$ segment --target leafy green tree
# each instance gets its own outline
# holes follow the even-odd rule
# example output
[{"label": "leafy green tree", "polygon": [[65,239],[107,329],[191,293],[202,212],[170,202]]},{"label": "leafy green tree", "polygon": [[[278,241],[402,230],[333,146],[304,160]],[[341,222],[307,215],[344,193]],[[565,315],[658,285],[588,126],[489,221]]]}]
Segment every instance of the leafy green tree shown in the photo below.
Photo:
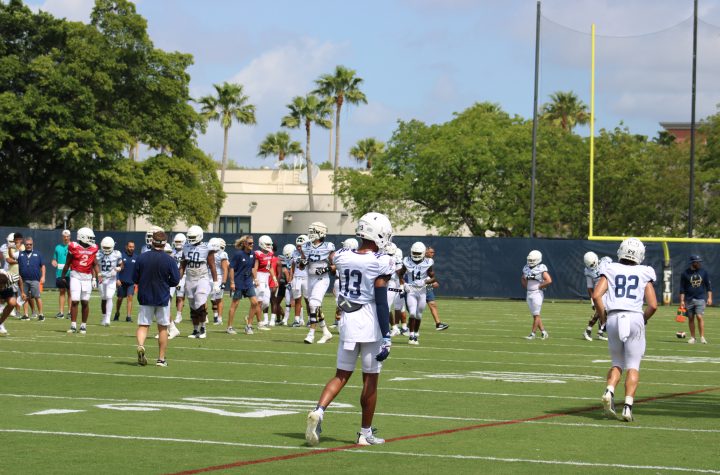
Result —
[{"label": "leafy green tree", "polygon": [[224,139],[222,163],[220,182],[224,186],[224,180],[228,159],[227,153],[228,145],[229,130],[234,122],[247,125],[251,125],[256,123],[255,112],[255,106],[248,103],[249,97],[243,94],[243,86],[239,84],[234,84],[226,82],[220,85],[214,85],[216,95],[210,95],[200,98],[198,102],[201,104],[201,112],[206,119],[219,122],[223,128],[224,132]]},{"label": "leafy green tree", "polygon": [[269,156],[278,156],[278,161],[283,162],[287,155],[293,156],[302,155],[303,152],[300,143],[296,141],[292,141],[289,134],[283,131],[268,134],[261,144],[259,145],[258,156],[265,158]]},{"label": "leafy green tree", "polygon": [[304,97],[300,96],[296,96],[287,106],[289,110],[288,114],[281,119],[281,126],[289,128],[297,128],[304,127],[306,134],[306,144],[305,151],[306,169],[308,185],[309,206],[310,212],[315,210],[313,191],[312,162],[310,152],[311,126],[314,124],[326,129],[331,128],[332,122],[327,118],[331,113],[331,105],[326,101],[322,100],[312,93]]},{"label": "leafy green tree", "polygon": [[541,118],[561,127],[564,131],[571,132],[576,124],[582,125],[589,122],[590,117],[587,105],[583,103],[575,93],[571,91],[565,92],[559,91],[550,95],[551,102],[541,105]]},{"label": "leafy green tree", "polygon": [[[367,99],[364,93],[359,89],[364,80],[356,76],[356,71],[341,65],[337,65],[333,74],[325,74],[315,81],[318,88],[312,92],[326,98],[335,104],[336,110],[334,126],[335,128],[335,143],[334,170],[336,173],[339,166],[340,133],[340,124],[341,110],[344,103],[354,104],[367,103]],[[334,204],[333,209],[337,211],[337,185],[334,183]]]},{"label": "leafy green tree", "polygon": [[367,169],[371,169],[373,159],[385,151],[385,143],[372,137],[359,140],[350,150],[349,155],[361,163],[365,163]]}]

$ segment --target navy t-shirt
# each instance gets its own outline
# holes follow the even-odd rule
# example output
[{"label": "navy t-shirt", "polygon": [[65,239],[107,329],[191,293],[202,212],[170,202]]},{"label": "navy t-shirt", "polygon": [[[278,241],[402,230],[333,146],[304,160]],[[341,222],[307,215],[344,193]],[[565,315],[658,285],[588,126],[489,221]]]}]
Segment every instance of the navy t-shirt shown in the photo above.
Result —
[{"label": "navy t-shirt", "polygon": [[179,270],[177,267],[176,261],[162,250],[154,250],[143,253],[138,259],[134,267],[133,280],[138,286],[137,298],[140,305],[153,306],[167,306],[170,299],[170,288],[178,285],[180,279]]},{"label": "navy t-shirt", "polygon": [[242,290],[251,288],[254,286],[252,272],[255,261],[255,256],[253,252],[249,253],[249,254],[241,250],[234,254],[230,262],[230,266],[234,272],[234,281],[236,290]]},{"label": "navy t-shirt", "polygon": [[117,274],[117,279],[123,283],[129,284],[133,284],[133,278],[135,266],[136,264],[137,256],[133,254],[129,255],[127,253],[124,249],[121,251],[122,261],[124,265],[123,269]]},{"label": "navy t-shirt", "polygon": [[707,298],[706,291],[712,291],[710,279],[706,270],[702,268],[695,270],[688,268],[682,273],[680,281],[680,293],[684,293],[687,301],[694,299],[706,300]]}]

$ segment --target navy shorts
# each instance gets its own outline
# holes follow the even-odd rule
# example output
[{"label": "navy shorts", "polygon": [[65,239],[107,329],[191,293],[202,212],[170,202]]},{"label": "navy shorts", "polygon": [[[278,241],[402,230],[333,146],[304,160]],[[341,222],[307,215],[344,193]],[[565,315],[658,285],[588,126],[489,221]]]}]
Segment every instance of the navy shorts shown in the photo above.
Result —
[{"label": "navy shorts", "polygon": [[16,296],[16,294],[13,288],[11,286],[4,289],[0,290],[0,299],[6,301],[11,298]]},{"label": "navy shorts", "polygon": [[245,298],[256,297],[256,292],[254,287],[249,287],[251,288],[243,289],[238,289],[233,293],[232,298],[234,300],[239,300],[245,297]]},{"label": "navy shorts", "polygon": [[66,280],[60,277],[56,277],[56,288],[61,289],[68,289],[69,287],[69,276]]},{"label": "navy shorts", "polygon": [[435,293],[434,295],[434,290],[432,287],[428,286],[427,288],[426,286],[426,302],[430,302],[436,300]]},{"label": "navy shorts", "polygon": [[117,289],[117,297],[120,298],[130,297],[134,295],[134,291],[135,291],[133,283],[120,282],[120,284]]}]

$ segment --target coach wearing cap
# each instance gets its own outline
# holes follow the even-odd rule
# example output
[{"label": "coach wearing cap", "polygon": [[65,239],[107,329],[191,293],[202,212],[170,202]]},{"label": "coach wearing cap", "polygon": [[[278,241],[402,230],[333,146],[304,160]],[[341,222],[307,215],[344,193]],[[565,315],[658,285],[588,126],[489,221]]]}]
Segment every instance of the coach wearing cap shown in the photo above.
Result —
[{"label": "coach wearing cap", "polygon": [[133,275],[133,282],[138,285],[137,297],[140,308],[138,316],[138,328],[136,334],[138,346],[137,350],[138,362],[141,366],[147,365],[144,344],[152,320],[156,319],[159,335],[159,353],[156,366],[167,366],[165,355],[168,338],[168,327],[170,323],[169,303],[170,299],[170,288],[178,285],[180,277],[176,261],[164,252],[167,237],[164,231],[155,231],[152,236],[152,251],[143,253],[137,259]]},{"label": "coach wearing cap", "polygon": [[689,258],[689,267],[682,273],[680,281],[680,305],[685,307],[687,311],[688,321],[691,337],[687,342],[691,344],[696,343],[695,332],[695,319],[697,318],[700,335],[700,342],[706,344],[707,342],[704,336],[704,323],[703,316],[706,305],[712,306],[712,292],[710,279],[706,270],[702,268],[702,258],[698,255],[691,255]]}]

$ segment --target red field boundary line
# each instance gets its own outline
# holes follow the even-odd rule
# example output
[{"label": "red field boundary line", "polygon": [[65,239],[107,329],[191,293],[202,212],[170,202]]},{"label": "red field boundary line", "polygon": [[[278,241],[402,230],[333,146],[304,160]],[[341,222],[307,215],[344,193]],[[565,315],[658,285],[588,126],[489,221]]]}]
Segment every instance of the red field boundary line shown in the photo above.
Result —
[{"label": "red field boundary line", "polygon": [[[425,433],[413,434],[386,439],[386,443],[443,435],[479,429],[524,423],[588,412],[600,409],[601,405],[582,408],[572,409],[565,412],[548,414],[527,418],[486,423]],[[288,460],[310,456],[335,452],[361,447],[356,444],[347,445],[292,454],[251,460],[244,460],[221,465],[212,466],[173,473],[167,475],[190,475],[272,462]],[[720,390],[720,386],[693,391],[663,395],[638,399],[635,403],[641,403],[711,392]]]}]

